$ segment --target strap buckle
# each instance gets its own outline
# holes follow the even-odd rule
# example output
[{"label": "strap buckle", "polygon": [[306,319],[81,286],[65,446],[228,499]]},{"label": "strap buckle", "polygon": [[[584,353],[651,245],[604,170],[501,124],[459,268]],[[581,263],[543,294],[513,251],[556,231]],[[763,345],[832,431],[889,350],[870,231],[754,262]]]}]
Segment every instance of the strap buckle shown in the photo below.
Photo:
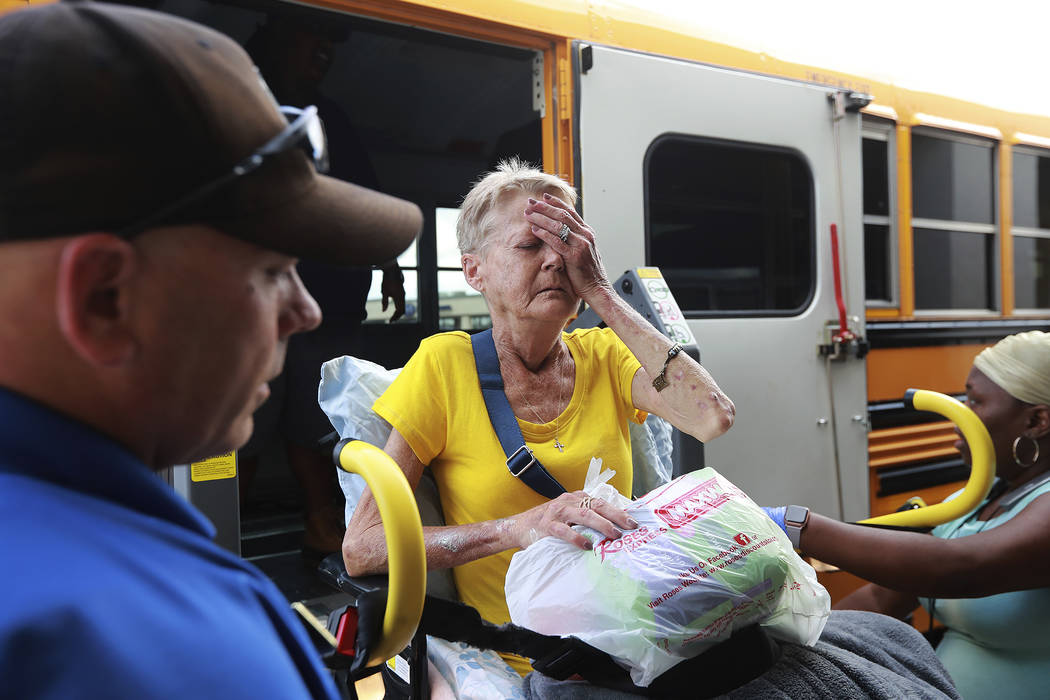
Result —
[{"label": "strap buckle", "polygon": [[[537,461],[532,451],[524,444],[523,444],[509,456],[506,461],[508,469],[513,476],[518,478],[531,467],[537,463]],[[529,456],[529,462],[516,471],[512,465],[512,463],[523,451]]]}]

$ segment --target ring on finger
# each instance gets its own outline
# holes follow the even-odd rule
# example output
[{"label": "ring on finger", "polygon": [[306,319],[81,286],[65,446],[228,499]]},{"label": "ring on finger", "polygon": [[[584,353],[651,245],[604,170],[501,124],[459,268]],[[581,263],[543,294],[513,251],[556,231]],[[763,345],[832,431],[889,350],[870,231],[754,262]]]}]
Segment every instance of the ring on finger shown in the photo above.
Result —
[{"label": "ring on finger", "polygon": [[563,223],[557,234],[563,243],[567,243],[568,238],[571,230],[568,224]]},{"label": "ring on finger", "polygon": [[590,496],[585,496],[581,501],[579,505],[580,509],[590,509],[592,503],[594,499]]}]

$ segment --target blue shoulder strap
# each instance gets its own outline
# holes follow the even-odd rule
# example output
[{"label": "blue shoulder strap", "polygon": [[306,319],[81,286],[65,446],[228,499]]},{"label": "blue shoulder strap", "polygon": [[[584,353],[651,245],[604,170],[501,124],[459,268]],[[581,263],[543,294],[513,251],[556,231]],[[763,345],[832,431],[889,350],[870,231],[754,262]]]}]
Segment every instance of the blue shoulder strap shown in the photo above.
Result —
[{"label": "blue shoulder strap", "polygon": [[551,499],[567,491],[543,466],[526,445],[514,414],[505,393],[500,367],[491,329],[470,336],[482,393],[490,420],[507,458],[507,466],[511,474],[538,493]]}]

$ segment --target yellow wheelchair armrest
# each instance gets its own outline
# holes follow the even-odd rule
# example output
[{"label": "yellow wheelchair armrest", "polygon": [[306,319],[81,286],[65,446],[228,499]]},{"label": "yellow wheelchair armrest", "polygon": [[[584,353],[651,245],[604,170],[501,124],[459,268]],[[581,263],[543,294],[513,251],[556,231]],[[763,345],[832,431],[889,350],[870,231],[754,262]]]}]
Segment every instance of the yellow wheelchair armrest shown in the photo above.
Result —
[{"label": "yellow wheelchair armrest", "polygon": [[967,444],[971,455],[971,474],[962,494],[950,501],[875,517],[860,521],[860,523],[920,528],[931,527],[953,520],[973,510],[984,500],[991,488],[995,476],[996,462],[992,442],[987,430],[975,413],[956,399],[941,393],[925,390],[908,389],[903,400],[915,409],[936,412],[955,422]]},{"label": "yellow wheelchair armrest", "polygon": [[345,471],[358,474],[364,478],[376,502],[384,528],[389,570],[389,589],[380,640],[366,665],[375,666],[396,655],[409,644],[421,619],[426,589],[426,560],[421,522],[412,490],[398,465],[382,450],[365,442],[345,440],[335,447],[336,463]]}]

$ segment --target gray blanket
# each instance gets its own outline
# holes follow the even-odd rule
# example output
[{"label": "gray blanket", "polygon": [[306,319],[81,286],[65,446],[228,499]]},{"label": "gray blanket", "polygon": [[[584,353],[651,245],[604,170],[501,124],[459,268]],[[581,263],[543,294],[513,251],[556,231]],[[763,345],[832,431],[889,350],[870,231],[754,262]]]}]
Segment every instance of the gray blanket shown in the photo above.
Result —
[{"label": "gray blanket", "polygon": [[[760,677],[721,697],[736,700],[756,698],[786,700],[824,699],[833,700],[869,698],[891,700],[902,698],[928,699],[959,698],[950,678],[931,647],[915,629],[897,620],[878,614],[854,611],[833,611],[818,642],[812,647],[782,643],[782,654],[773,667]],[[526,697],[533,700],[637,700],[637,696],[593,686],[584,682],[554,680],[535,672],[526,677],[524,685]]]}]

